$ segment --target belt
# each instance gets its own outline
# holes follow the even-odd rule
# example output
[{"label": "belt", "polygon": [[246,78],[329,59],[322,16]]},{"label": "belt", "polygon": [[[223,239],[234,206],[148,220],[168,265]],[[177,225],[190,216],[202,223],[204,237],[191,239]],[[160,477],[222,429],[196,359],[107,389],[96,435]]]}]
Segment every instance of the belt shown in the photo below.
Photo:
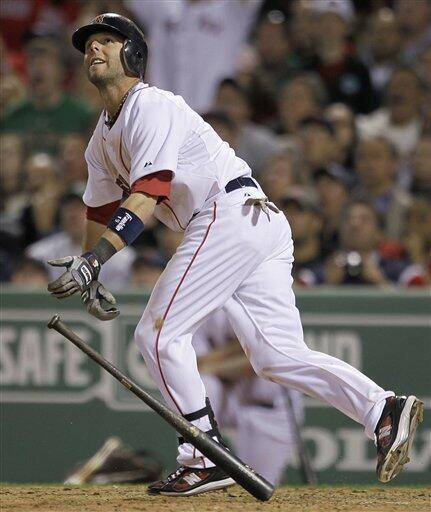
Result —
[{"label": "belt", "polygon": [[252,187],[257,188],[256,182],[251,178],[249,177],[238,177],[228,182],[226,186],[225,187],[226,192],[229,193],[240,188],[247,187]]}]

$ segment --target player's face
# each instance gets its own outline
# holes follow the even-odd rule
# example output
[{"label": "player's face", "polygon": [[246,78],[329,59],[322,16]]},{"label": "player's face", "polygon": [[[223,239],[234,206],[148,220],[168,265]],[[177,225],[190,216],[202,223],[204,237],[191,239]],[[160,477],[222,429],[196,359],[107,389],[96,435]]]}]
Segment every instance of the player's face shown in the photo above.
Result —
[{"label": "player's face", "polygon": [[85,68],[89,79],[95,86],[103,85],[107,83],[112,83],[121,78],[125,75],[121,59],[121,51],[123,44],[123,38],[112,33],[108,32],[102,32],[91,35],[86,42],[84,60]]}]

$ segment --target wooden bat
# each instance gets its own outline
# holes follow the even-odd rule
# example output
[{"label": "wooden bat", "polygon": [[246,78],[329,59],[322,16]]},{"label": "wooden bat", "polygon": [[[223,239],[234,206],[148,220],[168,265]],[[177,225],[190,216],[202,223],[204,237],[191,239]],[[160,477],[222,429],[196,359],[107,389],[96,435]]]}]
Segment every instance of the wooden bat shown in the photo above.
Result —
[{"label": "wooden bat", "polygon": [[124,386],[150,407],[158,414],[189,442],[195,446],[198,450],[224,471],[246,490],[256,498],[262,501],[268,501],[274,492],[274,487],[267,481],[220,444],[215,441],[208,435],[192,424],[179,414],[173,411],[139,386],[96,351],[84,341],[60,319],[59,315],[55,315],[48,323],[48,328],[55,330],[73,343],[89,357],[102,367]]}]

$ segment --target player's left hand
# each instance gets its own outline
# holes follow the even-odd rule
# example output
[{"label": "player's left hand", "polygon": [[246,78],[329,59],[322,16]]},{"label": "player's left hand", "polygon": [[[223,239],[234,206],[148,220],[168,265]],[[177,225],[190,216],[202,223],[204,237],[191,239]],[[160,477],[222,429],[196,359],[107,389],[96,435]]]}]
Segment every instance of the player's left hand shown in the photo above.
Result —
[{"label": "player's left hand", "polygon": [[[115,307],[116,302],[114,296],[97,280],[92,282],[88,290],[81,293],[81,297],[83,302],[86,306],[88,313],[100,320],[104,321],[111,320],[117,317],[120,313],[119,309]],[[107,309],[103,309],[102,304],[103,299],[114,307]]]},{"label": "player's left hand", "polygon": [[57,279],[49,283],[47,289],[55,297],[59,299],[66,298],[79,291],[81,293],[89,289],[91,282],[97,279],[100,266],[96,268],[92,266],[89,260],[82,256],[68,256],[47,262],[53,266],[64,266],[67,270]]}]

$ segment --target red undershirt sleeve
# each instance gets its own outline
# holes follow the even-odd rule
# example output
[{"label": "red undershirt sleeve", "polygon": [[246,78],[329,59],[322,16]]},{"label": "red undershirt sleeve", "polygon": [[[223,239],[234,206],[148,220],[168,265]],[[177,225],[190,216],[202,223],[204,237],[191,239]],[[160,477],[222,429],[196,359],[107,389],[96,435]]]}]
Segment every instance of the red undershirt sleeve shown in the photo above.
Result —
[{"label": "red undershirt sleeve", "polygon": [[116,210],[117,210],[121,203],[121,199],[98,207],[87,207],[86,214],[87,219],[98,223],[106,226],[108,224]]},{"label": "red undershirt sleeve", "polygon": [[158,197],[159,202],[165,198],[169,198],[171,187],[171,183],[173,176],[172,171],[166,170],[160,171],[149,174],[138,179],[132,184],[131,193],[141,192],[153,196]]}]

